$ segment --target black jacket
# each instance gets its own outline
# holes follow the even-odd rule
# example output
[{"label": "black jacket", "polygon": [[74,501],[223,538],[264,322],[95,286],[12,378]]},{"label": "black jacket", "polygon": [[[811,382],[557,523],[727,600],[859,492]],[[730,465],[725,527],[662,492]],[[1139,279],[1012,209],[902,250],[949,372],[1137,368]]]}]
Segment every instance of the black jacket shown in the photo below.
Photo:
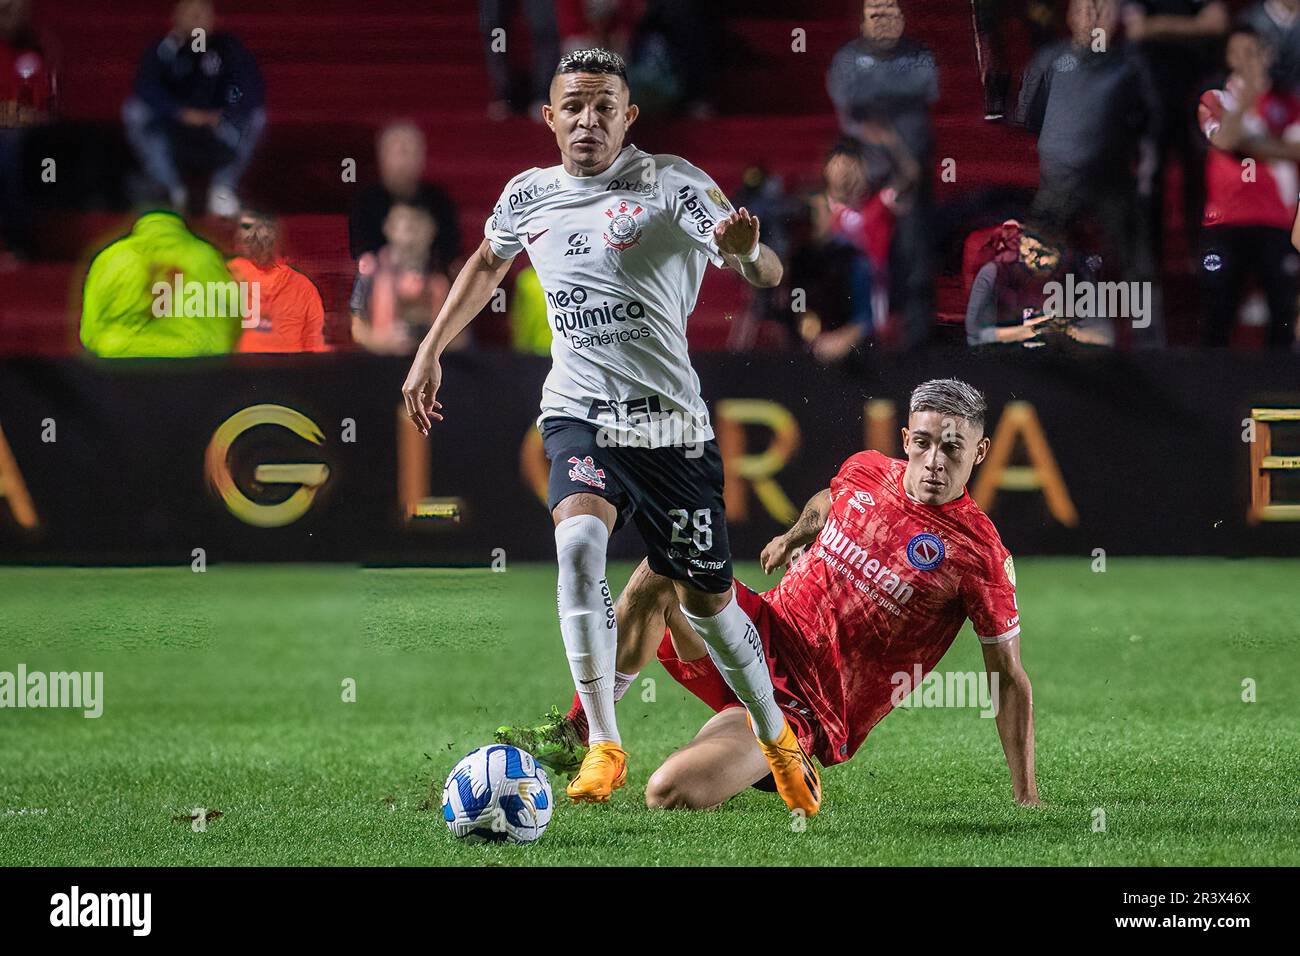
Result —
[{"label": "black jacket", "polygon": [[182,109],[220,110],[225,118],[238,125],[251,113],[265,106],[265,91],[260,71],[253,56],[233,34],[219,32],[207,34],[204,52],[195,52],[191,41],[168,34],[145,52],[138,66],[134,87],[135,94],[163,118],[174,119]]}]

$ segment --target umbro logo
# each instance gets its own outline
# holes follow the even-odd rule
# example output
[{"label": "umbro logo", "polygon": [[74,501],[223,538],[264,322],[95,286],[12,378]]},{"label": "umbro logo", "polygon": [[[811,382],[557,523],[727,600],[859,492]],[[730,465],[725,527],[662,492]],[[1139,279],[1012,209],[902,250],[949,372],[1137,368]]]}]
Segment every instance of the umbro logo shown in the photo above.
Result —
[{"label": "umbro logo", "polygon": [[874,506],[875,502],[871,494],[865,491],[855,491],[852,498],[849,502],[850,506],[859,512],[865,514],[867,505]]},{"label": "umbro logo", "polygon": [[527,241],[529,245],[533,244],[539,238],[549,232],[549,228],[536,233],[527,232],[526,235]]}]

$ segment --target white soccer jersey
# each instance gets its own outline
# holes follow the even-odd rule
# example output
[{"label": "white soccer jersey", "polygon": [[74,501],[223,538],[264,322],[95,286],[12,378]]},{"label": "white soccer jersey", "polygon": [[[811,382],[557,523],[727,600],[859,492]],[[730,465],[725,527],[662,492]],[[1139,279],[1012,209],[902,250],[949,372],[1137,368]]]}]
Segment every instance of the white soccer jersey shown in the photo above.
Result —
[{"label": "white soccer jersey", "polygon": [[506,259],[526,250],[544,290],[552,333],[552,368],[543,387],[540,419],[562,416],[593,422],[621,443],[650,447],[710,440],[714,435],[688,354],[686,328],[708,261],[724,266],[713,237],[714,224],[732,210],[724,195],[706,173],[676,155],[651,155],[629,144],[606,171],[594,177],[572,177],[560,166],[530,169],[509,181],[485,227],[485,235],[495,255]]}]

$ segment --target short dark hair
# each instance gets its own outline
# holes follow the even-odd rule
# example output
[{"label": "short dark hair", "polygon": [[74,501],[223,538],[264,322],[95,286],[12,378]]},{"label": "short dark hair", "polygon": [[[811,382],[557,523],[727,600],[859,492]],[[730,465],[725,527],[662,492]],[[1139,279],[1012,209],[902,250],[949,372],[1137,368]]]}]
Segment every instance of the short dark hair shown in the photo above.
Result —
[{"label": "short dark hair", "polygon": [[602,48],[588,48],[574,51],[562,57],[557,66],[555,75],[579,73],[609,74],[618,76],[627,82],[627,73],[626,64],[622,57],[616,53]]},{"label": "short dark hair", "polygon": [[1239,21],[1230,28],[1225,39],[1229,39],[1238,35],[1249,37],[1253,39],[1266,51],[1271,55],[1276,56],[1277,52],[1277,45],[1274,39],[1261,33],[1254,25],[1247,21]]},{"label": "short dark hair", "polygon": [[826,155],[826,163],[839,156],[844,156],[857,161],[866,161],[866,152],[861,141],[853,137],[847,136],[842,136],[834,142]]}]

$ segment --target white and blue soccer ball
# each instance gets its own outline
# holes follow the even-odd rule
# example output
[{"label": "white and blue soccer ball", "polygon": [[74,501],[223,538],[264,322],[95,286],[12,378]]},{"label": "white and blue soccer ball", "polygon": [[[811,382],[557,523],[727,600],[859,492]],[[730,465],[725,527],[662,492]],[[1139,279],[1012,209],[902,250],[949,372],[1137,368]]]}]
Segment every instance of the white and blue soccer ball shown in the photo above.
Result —
[{"label": "white and blue soccer ball", "polygon": [[541,838],[550,820],[553,804],[551,785],[545,771],[530,753],[510,745],[496,744],[474,750],[461,759],[446,780],[442,801],[443,818],[454,837],[462,839],[529,843]]}]

